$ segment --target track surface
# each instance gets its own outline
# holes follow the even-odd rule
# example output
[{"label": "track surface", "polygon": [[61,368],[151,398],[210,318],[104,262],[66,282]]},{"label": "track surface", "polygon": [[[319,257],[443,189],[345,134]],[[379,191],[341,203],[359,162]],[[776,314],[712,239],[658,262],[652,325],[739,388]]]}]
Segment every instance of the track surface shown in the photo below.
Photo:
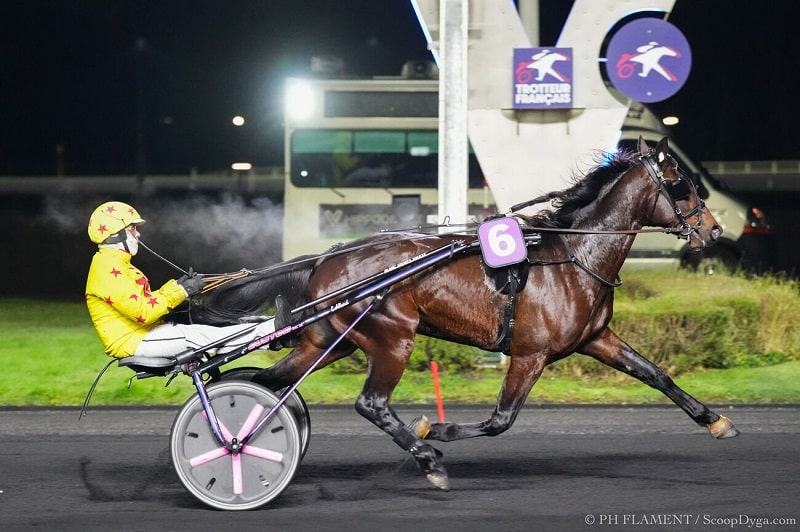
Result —
[{"label": "track surface", "polygon": [[[348,407],[311,407],[312,433],[310,448],[294,479],[280,497],[262,509],[246,512],[223,512],[208,509],[186,492],[171,467],[168,448],[169,431],[177,409],[90,409],[88,416],[78,423],[76,409],[0,409],[0,528],[4,531],[54,530],[85,531],[249,530],[356,531],[399,530],[429,531],[604,530],[800,530],[800,407],[749,407],[717,408],[718,412],[731,418],[743,434],[737,438],[716,442],[675,407],[526,407],[511,430],[501,436],[440,444],[451,481],[450,493],[432,489],[400,449]],[[448,419],[459,423],[487,418],[492,406],[445,407]],[[421,413],[436,416],[433,406],[397,407],[406,421]]]}]

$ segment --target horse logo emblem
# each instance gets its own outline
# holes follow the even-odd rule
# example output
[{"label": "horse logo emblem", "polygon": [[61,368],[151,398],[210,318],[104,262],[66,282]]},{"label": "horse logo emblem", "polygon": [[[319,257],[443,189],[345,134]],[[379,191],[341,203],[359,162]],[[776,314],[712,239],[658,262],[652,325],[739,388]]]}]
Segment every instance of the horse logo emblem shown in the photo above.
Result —
[{"label": "horse logo emblem", "polygon": [[606,68],[609,79],[620,92],[633,99],[644,102],[654,102],[663,100],[675,94],[683,85],[688,77],[691,66],[691,55],[688,43],[680,31],[672,25],[659,19],[645,18],[624,25],[614,36],[608,44]]},{"label": "horse logo emblem", "polygon": [[641,71],[637,74],[641,77],[647,77],[651,72],[655,72],[659,74],[669,81],[675,82],[679,79],[664,66],[660,64],[661,58],[665,56],[670,57],[679,57],[681,53],[668,46],[662,46],[655,41],[651,41],[647,44],[636,48],[636,54],[623,54],[617,64],[617,70],[620,77],[627,78],[631,76],[636,68],[630,63],[639,63],[641,66]]},{"label": "horse logo emblem", "polygon": [[523,48],[514,50],[514,108],[519,109],[565,107],[571,107],[572,101],[572,48]]},{"label": "horse logo emblem", "polygon": [[531,72],[536,72],[535,81],[539,82],[544,80],[548,75],[558,81],[567,83],[569,80],[565,75],[555,69],[553,65],[558,62],[567,61],[571,59],[560,52],[547,49],[545,49],[531,56],[532,61],[519,63],[516,70],[516,80],[520,83],[529,83],[531,76]]}]

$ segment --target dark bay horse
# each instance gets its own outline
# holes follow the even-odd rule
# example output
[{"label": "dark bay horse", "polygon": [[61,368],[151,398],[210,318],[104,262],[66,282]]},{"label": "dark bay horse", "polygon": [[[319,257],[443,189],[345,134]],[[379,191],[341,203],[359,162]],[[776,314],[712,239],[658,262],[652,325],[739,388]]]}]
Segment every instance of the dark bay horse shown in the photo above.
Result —
[{"label": "dark bay horse", "polygon": [[[638,153],[614,154],[563,192],[551,194],[553,209],[534,216],[520,216],[523,225],[542,232],[541,242],[527,251],[528,281],[516,296],[509,366],[494,410],[486,421],[466,424],[442,423],[405,425],[390,406],[390,398],[403,373],[418,333],[487,350],[498,350],[504,330],[504,313],[510,296],[499,291],[479,252],[464,254],[393,285],[385,298],[344,337],[317,369],[361,349],[369,360],[366,380],[356,404],[356,411],[390,435],[402,449],[409,451],[430,482],[441,489],[448,489],[448,477],[440,461],[441,453],[427,442],[497,435],[511,427],[528,394],[546,366],[573,353],[581,353],[632,376],[665,394],[716,439],[736,436],[739,432],[727,418],[721,417],[674,384],[673,380],[609,329],[618,274],[638,231],[645,226],[666,228],[687,239],[691,248],[700,250],[717,239],[722,231],[687,177],[677,167],[664,138],[653,150],[640,138]],[[474,234],[426,235],[414,233],[382,233],[353,242],[314,261],[299,262],[287,272],[251,276],[220,288],[208,306],[250,312],[280,291],[293,298],[292,305],[311,300],[455,240],[475,238]],[[296,348],[272,367],[262,370],[253,380],[275,390],[294,384],[319,356],[367,304],[366,300],[343,308],[301,330]]]}]

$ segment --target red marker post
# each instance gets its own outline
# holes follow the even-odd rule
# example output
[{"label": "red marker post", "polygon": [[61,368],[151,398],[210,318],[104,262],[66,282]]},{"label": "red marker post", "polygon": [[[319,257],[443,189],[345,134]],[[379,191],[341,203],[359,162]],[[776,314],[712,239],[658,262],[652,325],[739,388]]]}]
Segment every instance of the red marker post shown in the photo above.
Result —
[{"label": "red marker post", "polygon": [[441,392],[439,378],[438,365],[435,360],[430,360],[430,364],[433,381],[438,414],[439,422],[445,422],[445,417],[444,410],[441,396]]}]

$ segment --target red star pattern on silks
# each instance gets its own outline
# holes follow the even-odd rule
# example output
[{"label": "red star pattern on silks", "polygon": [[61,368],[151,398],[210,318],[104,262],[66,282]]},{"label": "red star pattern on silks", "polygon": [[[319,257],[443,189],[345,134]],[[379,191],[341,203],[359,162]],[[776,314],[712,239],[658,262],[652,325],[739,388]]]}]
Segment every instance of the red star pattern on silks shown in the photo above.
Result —
[{"label": "red star pattern on silks", "polygon": [[108,297],[104,298],[105,302],[110,305],[113,305],[113,301],[112,301],[111,297]]},{"label": "red star pattern on silks", "polygon": [[145,323],[145,318],[141,316],[138,316],[136,319],[138,323]]},{"label": "red star pattern on silks", "polygon": [[116,269],[117,268],[112,268],[110,275],[113,275],[115,278],[122,273],[122,272]]},{"label": "red star pattern on silks", "polygon": [[116,208],[112,205],[109,205],[105,210],[106,212],[110,214],[114,212],[115,212]]},{"label": "red star pattern on silks", "polygon": [[129,299],[138,300],[139,298],[138,294],[134,294],[136,293],[129,295]]},{"label": "red star pattern on silks", "polygon": [[128,211],[129,215],[134,216],[135,212],[135,210],[131,207],[129,207]]},{"label": "red star pattern on silks", "polygon": [[149,282],[147,278],[143,275],[135,281],[135,282],[143,287],[143,292],[146,297],[151,297],[151,293],[149,289]]},{"label": "red star pattern on silks", "polygon": [[148,304],[152,306],[150,307],[154,307],[159,304],[157,298],[153,297],[150,297],[148,301]]},{"label": "red star pattern on silks", "polygon": [[106,226],[107,225],[101,224],[98,227],[98,233],[99,231],[102,235],[103,234],[108,231],[108,230]]}]

